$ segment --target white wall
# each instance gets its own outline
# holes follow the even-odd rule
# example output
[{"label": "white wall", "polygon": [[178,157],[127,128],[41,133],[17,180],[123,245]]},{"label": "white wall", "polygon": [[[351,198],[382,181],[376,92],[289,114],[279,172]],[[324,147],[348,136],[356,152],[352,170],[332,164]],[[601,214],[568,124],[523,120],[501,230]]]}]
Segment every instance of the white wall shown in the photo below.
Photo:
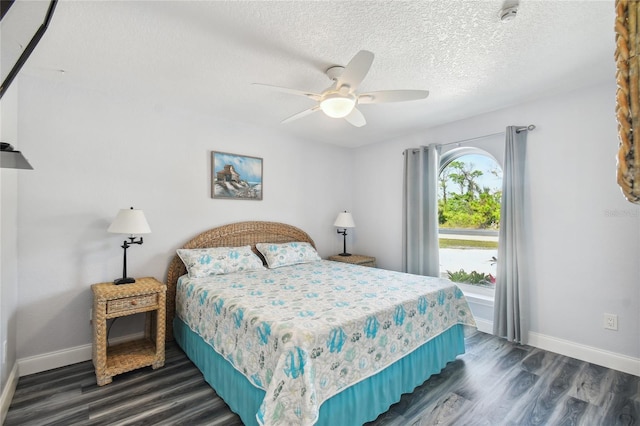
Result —
[{"label": "white wall", "polygon": [[[288,223],[309,231],[323,257],[340,251],[342,241],[332,225],[339,211],[351,208],[351,186],[339,184],[351,180],[352,153],[339,147],[294,140],[272,131],[253,128],[174,108],[169,104],[153,104],[99,92],[82,90],[32,77],[23,77],[20,82],[19,124],[21,144],[35,170],[22,176],[19,185],[19,269],[18,358],[24,358],[91,343],[89,316],[92,283],[110,281],[122,274],[122,236],[105,232],[118,209],[133,206],[144,210],[153,233],[144,236],[144,244],[128,249],[128,271],[131,276],[153,276],[164,281],[169,262],[178,247],[202,231],[223,224],[245,220],[268,220]],[[260,201],[214,200],[210,198],[210,150],[217,150],[264,158],[264,199]]]},{"label": "white wall", "polygon": [[[359,232],[354,252],[376,256],[380,267],[401,270],[402,152],[406,148],[435,143],[444,143],[499,132],[509,125],[536,125],[538,129],[529,133],[527,150],[528,162],[528,210],[530,290],[528,295],[532,336],[542,336],[636,359],[640,356],[640,207],[625,200],[615,182],[617,142],[615,114],[615,83],[608,83],[560,96],[520,105],[434,128],[422,134],[357,149],[354,164],[354,188],[371,190],[354,192],[354,214],[358,221]],[[603,330],[603,316],[605,312],[619,315],[619,332]]]},{"label": "white wall", "polygon": [[[16,362],[16,321],[18,282],[17,243],[18,225],[17,189],[18,175],[30,171],[11,169],[0,169],[0,241],[0,356],[1,364],[0,375],[0,388],[4,397],[10,373]],[[15,149],[19,149],[17,112],[18,98],[16,81],[5,93],[0,102],[0,140],[12,144]],[[7,344],[7,353],[5,354],[3,348],[5,340]],[[29,158],[28,153],[24,153],[26,158]]]},{"label": "white wall", "polygon": [[[20,78],[19,120],[20,146],[36,169],[19,177],[19,243],[18,358],[23,358],[90,343],[88,312],[91,302],[90,283],[115,279],[121,272],[121,236],[106,234],[106,229],[119,208],[133,206],[144,209],[154,233],[145,237],[145,244],[130,248],[129,271],[133,276],[152,275],[163,280],[174,249],[204,229],[239,220],[278,220],[302,227],[315,239],[323,256],[341,251],[342,240],[332,226],[337,211],[352,210],[358,227],[348,235],[349,251],[377,256],[379,267],[401,269],[402,150],[434,142],[448,142],[493,133],[511,124],[537,124],[528,141],[530,260],[530,327],[533,336],[542,336],[636,359],[640,359],[640,208],[624,200],[615,182],[616,126],[614,116],[615,82],[554,98],[544,99],[435,128],[421,134],[353,150],[295,140],[277,133],[228,122],[159,104],[146,103],[95,91],[85,91],[31,77]],[[260,202],[215,200],[210,199],[210,153],[212,149],[264,157],[264,200]],[[613,333],[602,328],[604,312],[618,314],[620,330]],[[124,333],[136,324],[125,324]]]}]

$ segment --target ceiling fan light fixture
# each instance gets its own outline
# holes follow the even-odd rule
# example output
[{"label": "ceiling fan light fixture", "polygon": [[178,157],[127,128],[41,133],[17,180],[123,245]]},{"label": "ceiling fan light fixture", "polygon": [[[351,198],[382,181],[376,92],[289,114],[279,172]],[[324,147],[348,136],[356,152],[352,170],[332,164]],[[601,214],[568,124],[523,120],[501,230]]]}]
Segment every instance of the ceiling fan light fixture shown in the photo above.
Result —
[{"label": "ceiling fan light fixture", "polygon": [[369,71],[373,61],[374,55],[371,51],[361,50],[350,60],[346,67],[338,66],[332,66],[326,72],[327,76],[334,81],[332,85],[321,93],[308,92],[290,88],[259,84],[287,93],[304,96],[316,102],[314,106],[293,115],[285,119],[281,123],[287,123],[307,116],[320,110],[330,118],[344,118],[346,122],[356,127],[363,127],[367,122],[363,114],[355,105],[374,104],[417,100],[426,98],[430,93],[425,90],[384,90],[361,94],[356,91]]},{"label": "ceiling fan light fixture", "polygon": [[343,118],[350,114],[355,106],[356,102],[356,98],[352,95],[344,95],[337,93],[327,93],[320,102],[320,109],[328,116],[334,118]]}]

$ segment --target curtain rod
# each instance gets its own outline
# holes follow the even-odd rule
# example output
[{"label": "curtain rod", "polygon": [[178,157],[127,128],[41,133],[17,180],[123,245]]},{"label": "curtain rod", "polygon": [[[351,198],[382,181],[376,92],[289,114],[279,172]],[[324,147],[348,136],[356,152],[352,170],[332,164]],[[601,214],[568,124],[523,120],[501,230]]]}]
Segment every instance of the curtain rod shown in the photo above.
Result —
[{"label": "curtain rod", "polygon": [[451,142],[439,144],[438,145],[442,146],[446,146],[455,144],[459,144],[466,143],[486,138],[494,136],[503,135],[505,134],[504,130],[503,132],[499,132],[485,135],[477,137],[467,139]]},{"label": "curtain rod", "polygon": [[[441,146],[449,146],[447,145],[466,143],[486,138],[493,136],[501,135],[505,134],[504,130],[503,132],[499,132],[485,135],[477,137],[447,143],[439,144]],[[529,126],[520,127],[516,128],[516,133],[520,133],[524,131],[531,131],[535,129],[535,125],[527,125]]]},{"label": "curtain rod", "polygon": [[[477,137],[451,142],[440,144],[436,144],[440,146],[445,146],[455,144],[459,144],[466,143],[477,140],[487,138],[492,136],[503,135],[505,134],[504,130],[503,132],[499,132]],[[536,126],[532,124],[530,125],[516,128],[516,133],[520,133],[524,131],[530,131],[535,130]],[[414,154],[420,150],[416,149],[412,151]]]}]

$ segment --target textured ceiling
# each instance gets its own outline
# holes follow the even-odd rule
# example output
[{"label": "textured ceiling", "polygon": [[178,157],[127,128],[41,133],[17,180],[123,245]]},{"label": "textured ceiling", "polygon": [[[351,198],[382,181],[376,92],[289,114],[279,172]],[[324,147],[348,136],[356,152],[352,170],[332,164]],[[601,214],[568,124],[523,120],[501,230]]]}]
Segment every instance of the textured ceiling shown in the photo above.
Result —
[{"label": "textured ceiling", "polygon": [[[50,27],[22,72],[64,81],[68,84],[136,97],[146,97],[157,105],[191,109],[217,117],[264,127],[273,127],[297,137],[353,147],[373,143],[536,98],[610,80],[614,73],[614,1],[521,1],[517,19],[503,24],[497,17],[503,1],[310,1],[249,2],[243,1],[140,1],[115,2],[99,1],[60,1]],[[431,91],[427,99],[402,103],[359,106],[369,124],[358,129],[339,119],[332,119],[319,112],[285,125],[280,120],[312,106],[312,100],[251,85],[256,82],[320,92],[332,83],[323,72],[332,65],[344,65],[362,48],[376,53],[371,70],[360,87],[360,92],[391,89],[419,89]]]}]

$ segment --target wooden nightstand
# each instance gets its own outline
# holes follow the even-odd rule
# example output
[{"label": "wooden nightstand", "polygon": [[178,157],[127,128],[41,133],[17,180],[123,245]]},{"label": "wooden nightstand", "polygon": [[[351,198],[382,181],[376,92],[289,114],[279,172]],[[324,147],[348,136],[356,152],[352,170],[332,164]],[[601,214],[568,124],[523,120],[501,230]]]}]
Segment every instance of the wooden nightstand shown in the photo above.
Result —
[{"label": "wooden nightstand", "polygon": [[[112,376],[150,365],[154,370],[163,366],[165,361],[165,312],[166,286],[153,277],[137,278],[135,283],[130,284],[116,285],[112,282],[93,284],[92,288],[94,297],[92,318],[93,330],[93,362],[96,372],[97,384],[101,386],[112,382]],[[146,312],[145,331],[145,337],[138,340],[126,342],[108,347],[107,336],[107,320],[143,312]]]},{"label": "wooden nightstand", "polygon": [[327,258],[332,261],[335,261],[360,265],[370,267],[376,267],[376,258],[374,257],[354,254],[350,256],[346,256],[334,255]]}]

